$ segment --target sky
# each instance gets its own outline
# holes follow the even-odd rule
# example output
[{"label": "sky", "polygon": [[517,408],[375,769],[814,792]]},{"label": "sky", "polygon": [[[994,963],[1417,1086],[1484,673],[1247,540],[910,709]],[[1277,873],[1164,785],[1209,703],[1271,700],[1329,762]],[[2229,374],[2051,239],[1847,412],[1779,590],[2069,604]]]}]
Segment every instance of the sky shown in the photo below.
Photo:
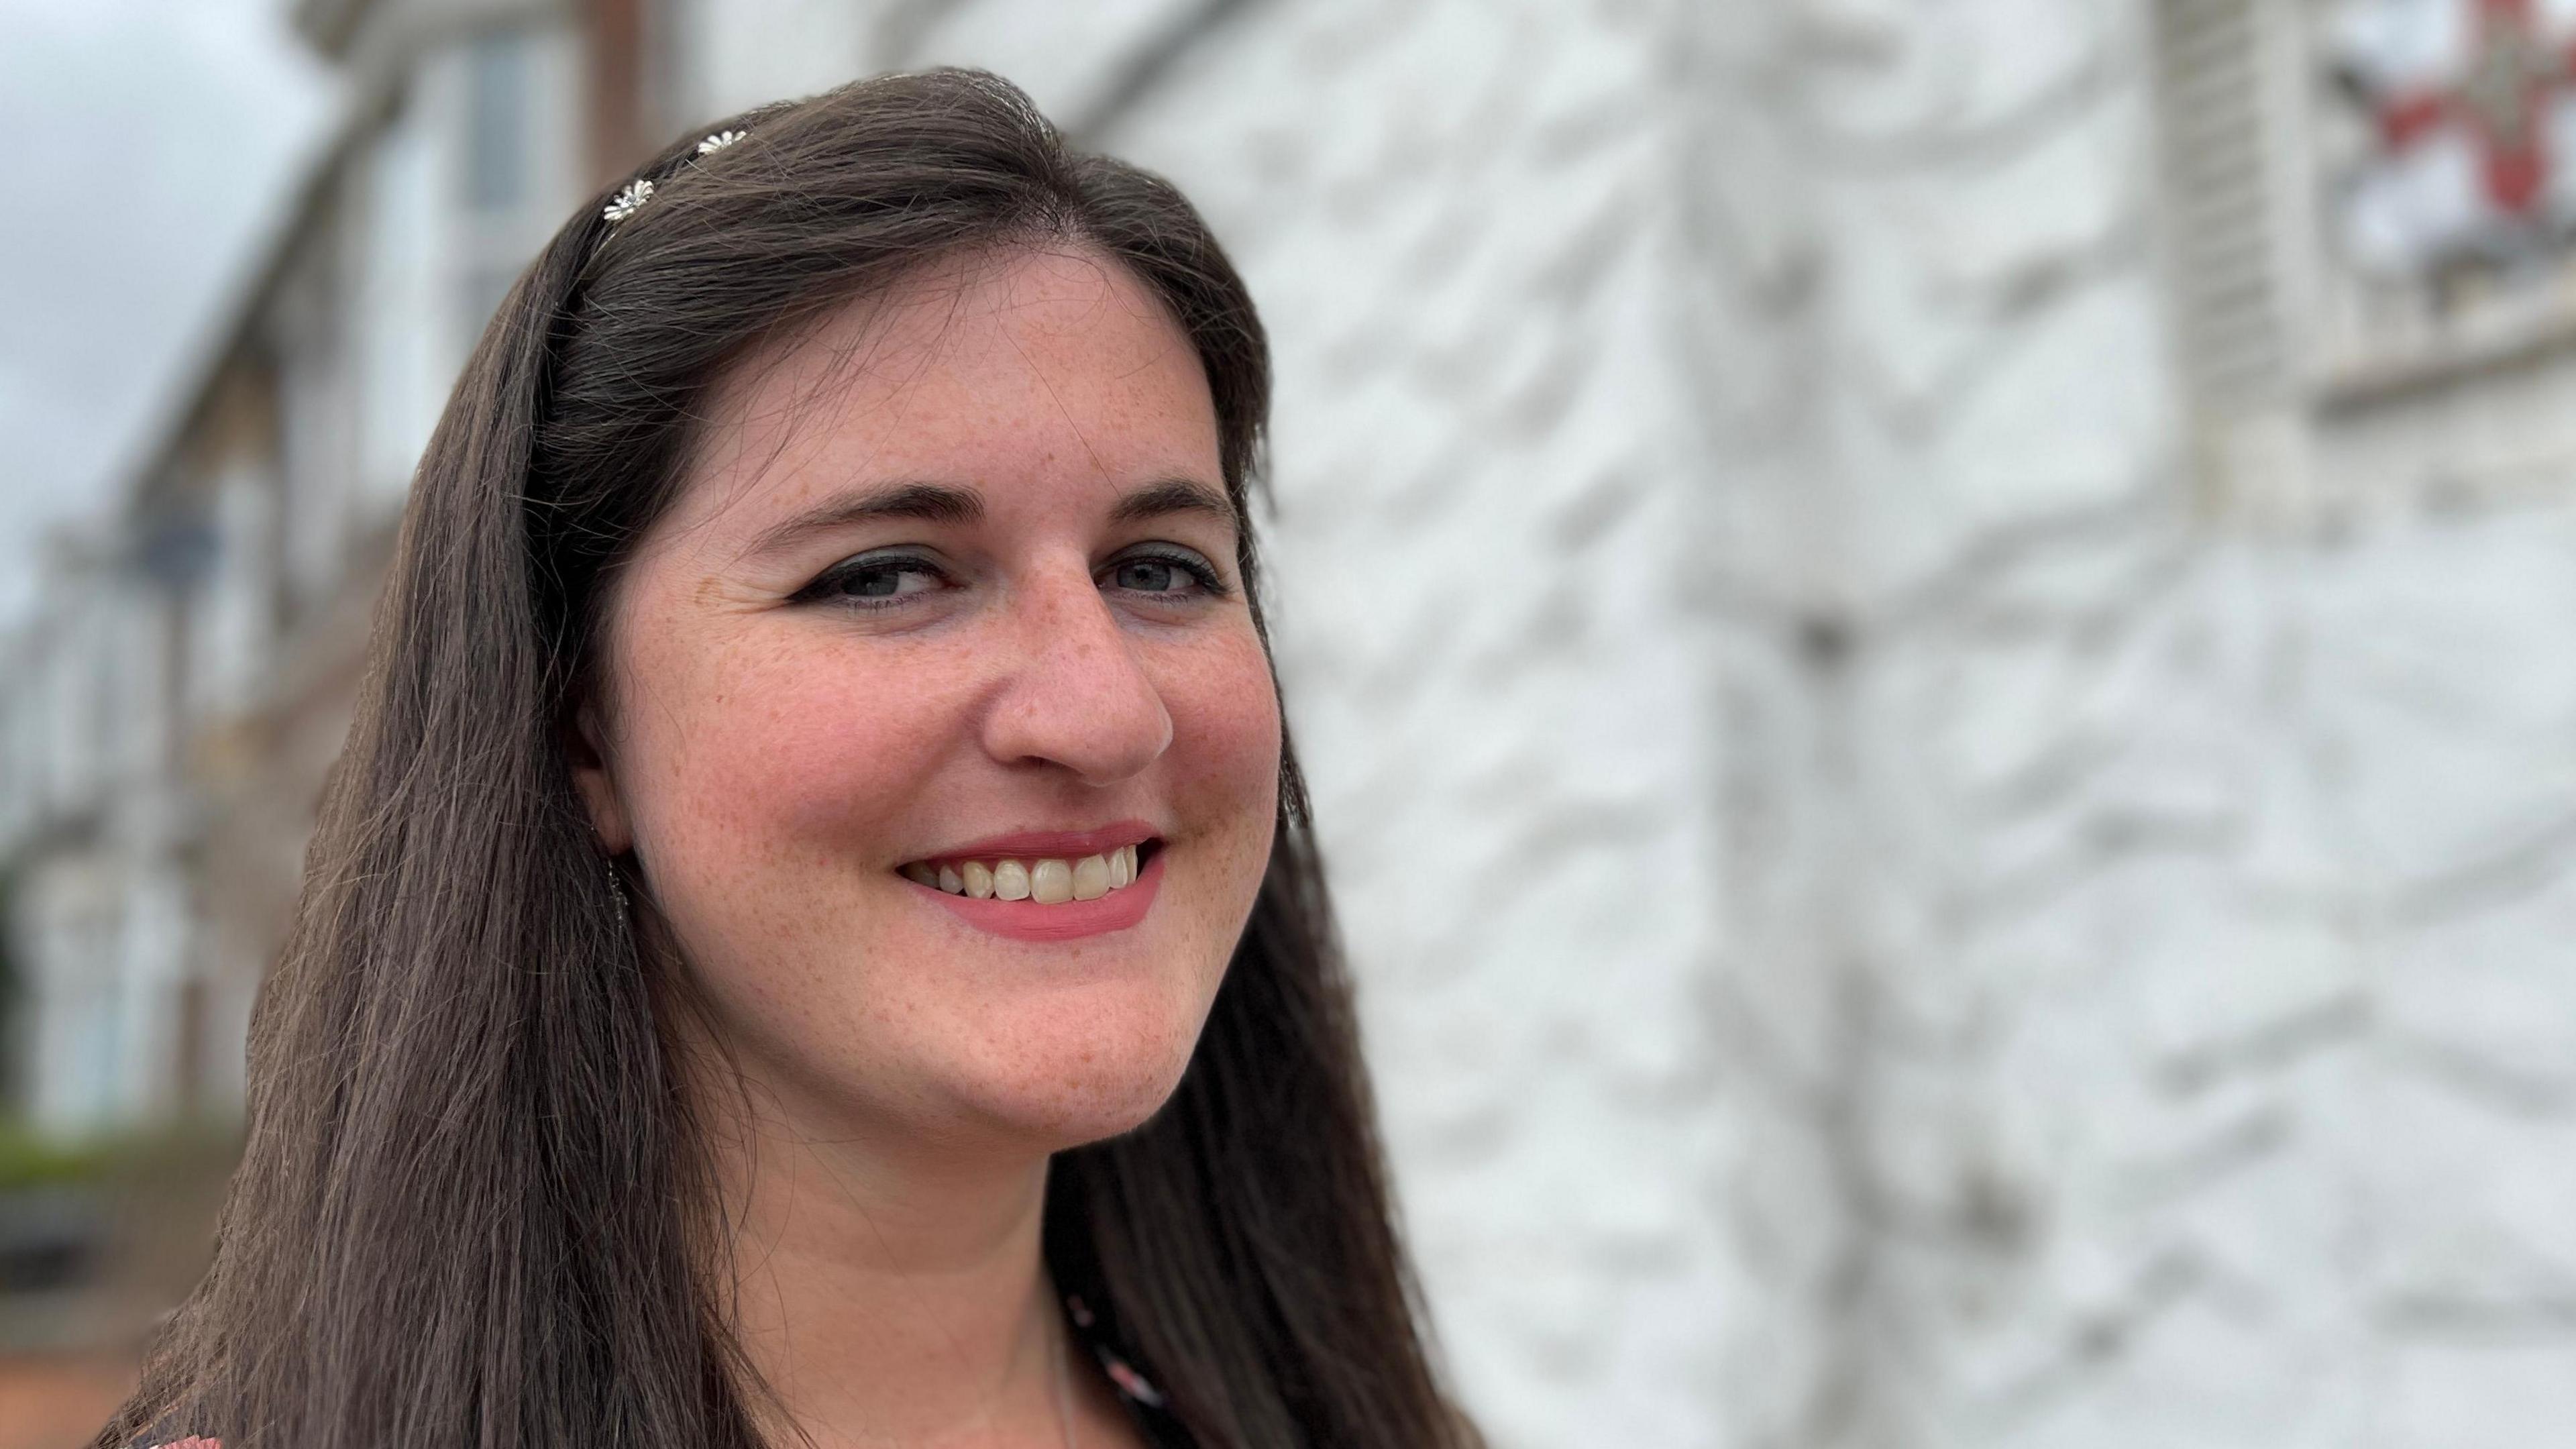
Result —
[{"label": "sky", "polygon": [[154,425],[174,407],[188,362],[223,317],[227,295],[255,268],[260,239],[326,132],[338,98],[329,74],[285,28],[280,0],[0,0],[0,135],[11,139],[10,177],[0,201],[0,631],[24,619],[35,599],[46,531],[112,507]]}]

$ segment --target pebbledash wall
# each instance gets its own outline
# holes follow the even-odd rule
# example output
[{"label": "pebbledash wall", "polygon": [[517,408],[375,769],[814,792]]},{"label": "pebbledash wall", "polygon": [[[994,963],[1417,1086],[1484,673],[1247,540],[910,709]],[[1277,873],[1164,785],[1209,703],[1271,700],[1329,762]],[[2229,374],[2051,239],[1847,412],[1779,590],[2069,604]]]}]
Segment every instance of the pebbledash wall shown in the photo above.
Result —
[{"label": "pebbledash wall", "polygon": [[2262,88],[2189,67],[2273,44],[2309,0],[1227,0],[660,0],[661,114],[703,117],[898,64],[981,62],[1019,79],[1085,139],[1166,170],[1210,212],[1266,307],[1280,364],[1271,532],[1281,665],[1351,943],[1407,1220],[1458,1383],[1498,1445],[1801,1449],[2525,1446],[2576,1418],[2576,979],[2561,963],[2576,911],[2576,455],[2552,451],[2550,350],[2333,398],[2211,363],[2204,142],[2251,135],[2247,208],[2283,209]]}]

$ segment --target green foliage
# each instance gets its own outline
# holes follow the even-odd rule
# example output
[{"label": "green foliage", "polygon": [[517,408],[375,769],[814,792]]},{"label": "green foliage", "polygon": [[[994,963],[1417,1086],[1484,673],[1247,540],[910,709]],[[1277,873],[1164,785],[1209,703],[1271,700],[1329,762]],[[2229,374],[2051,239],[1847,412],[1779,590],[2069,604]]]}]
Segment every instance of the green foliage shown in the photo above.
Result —
[{"label": "green foliage", "polygon": [[18,1018],[24,1000],[24,975],[15,953],[18,887],[21,874],[14,862],[0,862],[0,1102],[5,1102],[6,1094],[18,1089],[23,1081],[22,1065],[15,1057],[21,1041]]},{"label": "green foliage", "polygon": [[187,1123],[69,1141],[37,1133],[22,1123],[0,1121],[0,1193],[26,1188],[72,1184],[107,1184],[201,1163],[214,1163],[227,1168],[240,1149],[238,1127],[219,1123]]},{"label": "green foliage", "polygon": [[0,1124],[0,1192],[35,1186],[97,1181],[108,1173],[119,1154],[115,1145],[105,1141],[69,1144],[42,1137],[18,1124]]}]

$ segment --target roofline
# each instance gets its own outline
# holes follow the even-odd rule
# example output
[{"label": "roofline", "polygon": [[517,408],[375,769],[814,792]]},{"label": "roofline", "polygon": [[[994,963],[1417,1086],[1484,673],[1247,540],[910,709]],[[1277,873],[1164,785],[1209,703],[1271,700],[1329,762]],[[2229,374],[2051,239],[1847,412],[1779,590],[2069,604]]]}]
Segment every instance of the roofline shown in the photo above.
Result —
[{"label": "roofline", "polygon": [[141,443],[125,462],[107,472],[117,495],[107,502],[110,513],[130,513],[157,493],[217,393],[219,379],[241,352],[284,282],[299,251],[298,245],[359,144],[371,131],[372,106],[362,103],[348,106],[302,165],[302,173],[246,253],[250,260],[220,294],[231,299],[196,335],[173,382],[136,436]]},{"label": "roofline", "polygon": [[[149,425],[136,433],[141,443],[105,474],[115,495],[105,505],[111,513],[130,513],[147,504],[162,485],[215,395],[224,370],[240,355],[285,280],[299,252],[298,244],[361,145],[380,129],[407,77],[387,67],[361,65],[347,79],[337,114],[302,165],[303,172],[246,255],[252,259],[223,291],[231,300],[194,339],[174,385],[151,411]],[[344,45],[378,0],[294,0],[294,19],[299,29],[325,20],[346,23],[335,39]],[[515,0],[515,6],[534,14],[560,13],[564,0]]]},{"label": "roofline", "polygon": [[[337,110],[308,154],[296,161],[298,169],[282,204],[273,210],[245,253],[248,259],[217,293],[228,301],[189,339],[173,385],[154,401],[136,444],[108,474],[115,495],[107,504],[111,514],[132,514],[159,490],[214,396],[223,373],[237,357],[278,290],[313,217],[333,187],[381,100],[362,87],[343,90]],[[355,35],[378,0],[290,0],[286,19],[295,33],[325,59],[345,64]]]}]

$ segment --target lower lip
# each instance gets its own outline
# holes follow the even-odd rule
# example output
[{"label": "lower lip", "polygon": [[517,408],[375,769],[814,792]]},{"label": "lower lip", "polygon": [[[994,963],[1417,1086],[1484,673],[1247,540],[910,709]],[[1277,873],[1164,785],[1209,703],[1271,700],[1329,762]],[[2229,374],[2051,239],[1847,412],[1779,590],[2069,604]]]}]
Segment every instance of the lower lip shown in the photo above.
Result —
[{"label": "lower lip", "polygon": [[969,925],[992,934],[1025,941],[1048,942],[1082,938],[1126,929],[1139,923],[1151,907],[1162,875],[1165,851],[1158,849],[1141,867],[1135,881],[1094,900],[1044,904],[1030,900],[1006,901],[995,898],[977,899],[910,882]]}]

